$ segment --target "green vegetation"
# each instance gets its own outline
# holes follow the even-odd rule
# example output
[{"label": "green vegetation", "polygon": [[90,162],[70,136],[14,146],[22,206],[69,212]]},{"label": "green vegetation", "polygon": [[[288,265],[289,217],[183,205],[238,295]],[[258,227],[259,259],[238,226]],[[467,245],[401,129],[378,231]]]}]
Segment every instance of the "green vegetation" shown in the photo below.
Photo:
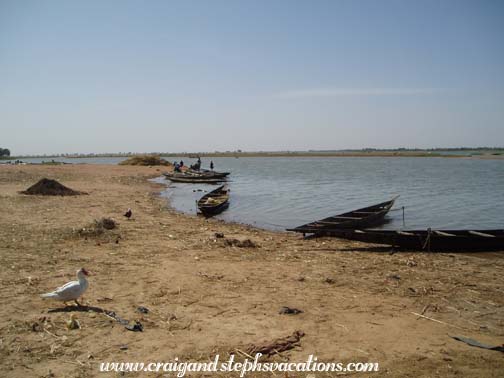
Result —
[{"label": "green vegetation", "polygon": [[134,156],[127,159],[119,163],[121,165],[127,165],[148,166],[156,166],[158,165],[167,166],[172,164],[156,155],[137,155],[139,156]]}]

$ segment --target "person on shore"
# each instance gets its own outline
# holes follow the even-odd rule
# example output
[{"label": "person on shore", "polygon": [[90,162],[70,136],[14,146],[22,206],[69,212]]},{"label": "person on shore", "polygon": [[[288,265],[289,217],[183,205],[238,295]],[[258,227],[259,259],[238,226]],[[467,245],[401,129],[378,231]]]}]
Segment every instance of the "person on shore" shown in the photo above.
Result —
[{"label": "person on shore", "polygon": [[210,163],[210,168],[213,172],[214,166],[214,164],[212,160]]},{"label": "person on shore", "polygon": [[180,167],[180,165],[179,164],[175,162],[174,165],[174,171],[177,172],[181,172]]},{"label": "person on shore", "polygon": [[181,169],[184,165],[184,162],[181,160],[179,164],[179,165]]}]

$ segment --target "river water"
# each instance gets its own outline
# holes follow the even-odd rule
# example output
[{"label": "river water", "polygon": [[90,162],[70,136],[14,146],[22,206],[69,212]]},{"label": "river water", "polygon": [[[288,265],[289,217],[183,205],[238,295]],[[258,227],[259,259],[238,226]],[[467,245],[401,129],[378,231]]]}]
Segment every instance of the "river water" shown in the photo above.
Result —
[{"label": "river water", "polygon": [[[230,207],[217,218],[273,229],[282,229],[299,225],[314,220],[388,200],[396,195],[400,195],[392,212],[388,216],[389,221],[383,228],[391,229],[400,228],[504,228],[504,161],[454,158],[367,158],[351,157],[311,158],[214,158],[215,170],[231,172],[229,186],[231,190]],[[177,209],[192,214],[196,213],[196,201],[203,193],[195,190],[212,190],[212,186],[207,185],[171,183],[164,195],[170,198],[171,205]],[[402,209],[404,205],[404,221]]]},{"label": "river water", "polygon": [[[257,157],[253,158],[213,158],[216,171],[231,171],[229,187],[231,191],[230,207],[217,218],[278,230],[388,200],[396,195],[400,195],[392,212],[388,215],[389,221],[383,228],[391,229],[398,228],[470,228],[474,229],[495,228],[504,228],[504,161],[465,158],[347,157],[313,157],[271,158]],[[160,178],[160,182],[166,183],[167,189],[161,194],[170,199],[171,207],[192,214],[196,214],[196,200],[215,186],[195,184],[176,184]],[[89,158],[85,159],[54,159],[73,163],[86,163],[117,164],[123,158]],[[211,159],[203,158],[203,166],[207,168]],[[194,163],[195,159],[183,158],[186,164]],[[171,162],[181,158],[168,157]],[[405,217],[403,221],[403,205]]]}]

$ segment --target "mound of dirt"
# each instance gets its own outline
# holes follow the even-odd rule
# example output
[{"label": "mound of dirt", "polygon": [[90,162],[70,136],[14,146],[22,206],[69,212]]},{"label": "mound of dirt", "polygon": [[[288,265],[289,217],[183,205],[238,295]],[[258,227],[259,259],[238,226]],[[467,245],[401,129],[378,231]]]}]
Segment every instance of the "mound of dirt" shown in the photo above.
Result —
[{"label": "mound of dirt", "polygon": [[140,155],[138,156],[134,156],[123,161],[118,164],[123,165],[127,165],[148,166],[167,166],[171,165],[171,163],[163,159],[158,156],[152,155]]},{"label": "mound of dirt", "polygon": [[43,178],[35,184],[30,187],[26,190],[21,192],[22,194],[31,195],[36,195],[67,196],[73,196],[82,194],[86,193],[79,192],[69,188],[61,184],[57,181],[51,179]]}]

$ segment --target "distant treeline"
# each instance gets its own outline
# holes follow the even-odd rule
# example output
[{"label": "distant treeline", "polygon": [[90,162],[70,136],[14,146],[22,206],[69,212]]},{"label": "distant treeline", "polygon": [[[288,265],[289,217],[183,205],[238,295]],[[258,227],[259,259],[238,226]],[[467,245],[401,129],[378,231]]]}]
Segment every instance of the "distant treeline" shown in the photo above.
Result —
[{"label": "distant treeline", "polygon": [[[479,152],[504,152],[504,147],[453,147],[451,148],[431,148],[427,149],[415,148],[404,148],[382,149],[374,148],[352,149],[328,150],[288,151],[290,150],[276,151],[250,151],[234,150],[206,152],[157,152],[143,153],[130,152],[108,153],[72,153],[48,155],[49,154],[39,155],[18,156],[15,158],[77,158],[110,157],[129,157],[141,155],[151,155],[169,157],[184,157],[195,158],[200,157],[237,156],[293,156],[300,155],[307,156],[314,155],[321,156],[333,154],[336,155],[359,154],[399,154],[403,153],[436,155],[434,153],[449,152],[464,152],[470,151]],[[10,151],[6,149],[0,151],[8,151],[6,156],[10,156]]]},{"label": "distant treeline", "polygon": [[9,157],[10,155],[11,154],[9,149],[0,148],[0,157]]},{"label": "distant treeline", "polygon": [[335,152],[415,152],[432,151],[436,152],[443,151],[487,151],[504,150],[504,147],[466,147],[444,148],[438,147],[440,148],[394,148],[386,149],[372,148],[354,149],[332,150],[310,150],[307,152],[315,152],[319,153],[324,152],[328,153]]}]

